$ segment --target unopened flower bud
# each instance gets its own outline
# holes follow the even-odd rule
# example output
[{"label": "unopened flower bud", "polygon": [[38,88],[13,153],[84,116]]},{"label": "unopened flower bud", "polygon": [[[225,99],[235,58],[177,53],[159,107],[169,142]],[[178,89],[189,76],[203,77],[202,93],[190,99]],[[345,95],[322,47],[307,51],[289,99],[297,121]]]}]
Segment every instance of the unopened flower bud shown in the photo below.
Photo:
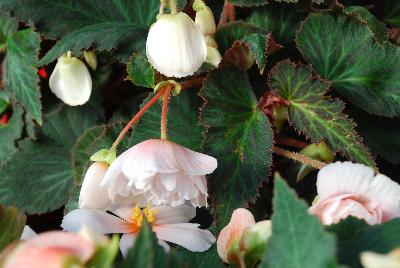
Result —
[{"label": "unopened flower bud", "polygon": [[214,37],[211,35],[206,35],[205,38],[207,46],[210,47],[218,48],[218,46],[216,42]]},{"label": "unopened flower bud", "polygon": [[103,162],[95,162],[89,167],[83,180],[79,198],[79,208],[94,209],[103,209],[109,204],[110,200],[108,195],[107,190],[101,187],[101,182],[109,166]]},{"label": "unopened flower bud", "polygon": [[207,52],[207,45],[199,27],[195,24],[191,18],[184,13],[180,12],[175,14],[167,14],[161,15],[155,23],[151,27],[148,34],[146,45],[146,53],[149,61],[154,68],[162,74],[171,77],[183,77],[191,75],[200,68],[206,58]]},{"label": "unopened flower bud", "polygon": [[211,64],[217,68],[222,59],[221,55],[218,50],[217,48],[213,47],[207,47],[207,56],[205,61],[210,64]]},{"label": "unopened flower bud", "polygon": [[193,9],[196,11],[195,23],[199,26],[201,30],[204,35],[214,35],[216,32],[216,25],[215,21],[214,16],[210,8],[204,4],[204,2],[200,0],[196,0],[193,5]]},{"label": "unopened flower bud", "polygon": [[387,254],[381,254],[373,252],[363,252],[360,256],[361,262],[364,268],[399,268],[400,266],[400,248],[398,248],[394,250]]},{"label": "unopened flower bud", "polygon": [[96,70],[97,66],[97,57],[95,51],[91,50],[92,51],[86,51],[85,49],[84,53],[84,57],[87,64],[94,70]]},{"label": "unopened flower bud", "polygon": [[253,226],[245,229],[243,233],[239,244],[240,246],[240,250],[243,252],[246,264],[248,264],[248,267],[253,267],[255,263],[261,260],[264,254],[267,243],[269,239],[272,234],[272,222],[269,220],[265,220],[257,223]]},{"label": "unopened flower bud", "polygon": [[92,86],[92,80],[89,72],[86,66],[82,61],[75,57],[71,57],[70,51],[68,54],[60,57],[50,77],[49,84],[51,91],[61,100],[68,105],[73,106],[81,105],[85,103],[89,100],[91,94]]}]

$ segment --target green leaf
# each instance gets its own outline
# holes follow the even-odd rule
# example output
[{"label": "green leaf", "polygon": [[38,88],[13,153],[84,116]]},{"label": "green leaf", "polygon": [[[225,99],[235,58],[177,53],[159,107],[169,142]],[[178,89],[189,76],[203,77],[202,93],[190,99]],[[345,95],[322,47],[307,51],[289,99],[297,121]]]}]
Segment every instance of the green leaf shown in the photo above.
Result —
[{"label": "green leaf", "polygon": [[[360,252],[369,251],[385,254],[399,247],[400,247],[400,232],[398,232],[398,227],[400,223],[400,219],[398,218],[382,224],[375,225],[367,227],[365,223],[357,223],[353,226],[352,235],[350,236],[343,236],[339,235],[339,246],[338,259],[340,263],[356,268],[362,268],[359,258]],[[339,223],[335,226],[330,227],[330,231],[334,231],[335,233],[342,232],[349,232],[344,229],[349,227],[349,220],[346,220]]]},{"label": "green leaf", "polygon": [[172,252],[168,254],[165,251],[158,243],[156,235],[152,232],[150,224],[145,220],[144,220],[142,225],[138,236],[133,247],[129,250],[126,258],[122,264],[118,268],[129,268],[134,267],[147,268],[170,267],[168,268],[180,267],[179,263],[176,257]]},{"label": "green leaf", "polygon": [[0,251],[1,251],[12,242],[20,240],[26,221],[26,216],[22,214],[15,208],[10,208],[0,205]]},{"label": "green leaf", "polygon": [[154,70],[151,65],[148,61],[146,57],[141,54],[136,54],[136,53],[131,56],[129,63],[127,65],[128,78],[136,85],[138,86],[150,88],[154,88],[155,84],[155,77],[154,79],[155,74]]},{"label": "green leaf", "polygon": [[350,216],[340,221],[339,223],[327,226],[327,231],[334,233],[339,241],[345,241],[349,240],[354,239],[359,232],[370,227],[370,225],[363,220],[361,219],[356,218],[352,216]]},{"label": "green leaf", "polygon": [[271,32],[274,38],[278,43],[285,44],[294,41],[296,31],[300,26],[301,21],[306,17],[306,12],[300,12],[294,5],[290,4],[281,3],[279,4],[271,3],[266,6],[254,10],[247,21],[252,24],[266,31]]},{"label": "green leaf", "polygon": [[334,152],[339,152],[351,159],[370,166],[375,167],[374,161],[369,153],[367,148],[362,144],[362,140],[354,130],[355,126],[354,122],[341,112],[344,110],[344,104],[338,100],[323,96],[329,87],[329,83],[321,80],[317,77],[312,77],[311,71],[307,67],[301,66],[297,66],[288,61],[284,61],[279,64],[271,71],[269,87],[277,91],[280,96],[289,101],[289,119],[290,123],[307,136],[314,143],[318,143],[324,140]]},{"label": "green leaf", "polygon": [[0,182],[0,203],[17,207],[23,211],[31,214],[47,212],[58,208],[65,204],[71,189],[72,179],[72,171],[70,151],[76,140],[83,132],[87,128],[91,126],[101,118],[98,114],[98,110],[87,105],[80,107],[64,107],[53,112],[45,116],[43,128],[38,134],[37,140],[27,139],[19,143],[19,151],[14,154],[12,159],[4,166],[0,168],[1,177]]},{"label": "green leaf", "polygon": [[345,7],[344,11],[348,14],[350,14],[354,15],[360,20],[366,23],[369,27],[376,37],[378,41],[382,42],[382,43],[388,40],[388,31],[384,23],[380,22],[369,10],[361,6],[348,6],[350,7]]},{"label": "green leaf", "polygon": [[375,9],[379,16],[383,18],[385,22],[386,22],[390,25],[397,27],[400,27],[400,2],[396,0],[384,0],[386,1],[373,0]]},{"label": "green leaf", "polygon": [[[168,112],[168,139],[181,145],[196,151],[201,151],[203,140],[204,139],[203,134],[204,128],[198,124],[198,111],[202,104],[201,98],[197,95],[195,89],[186,89],[177,96],[171,96]],[[150,108],[141,118],[134,130],[130,143],[135,144],[139,143],[148,139],[160,138],[160,127],[162,103],[159,101]],[[142,103],[147,103],[148,101],[154,95],[153,93]]]},{"label": "green leaf", "polygon": [[114,261],[120,250],[119,245],[120,240],[118,235],[114,234],[111,239],[112,240],[103,245],[97,245],[97,247],[94,254],[89,261],[85,266],[87,267],[104,268],[108,268],[113,267],[113,265]]},{"label": "green leaf", "polygon": [[[61,39],[36,65],[41,66],[50,62],[56,59],[70,50],[75,54],[78,54],[81,49],[88,49],[94,44],[97,50],[105,50],[109,51],[130,39],[131,40],[128,50],[131,54],[134,51],[142,51],[145,47],[145,37],[147,36],[148,28],[134,23],[120,22],[106,22],[97,24],[89,25],[68,34]],[[124,62],[127,62],[126,53],[124,53],[119,59]]]},{"label": "green leaf", "polygon": [[255,33],[267,34],[268,32],[260,28],[254,26],[248,23],[241,21],[235,21],[225,24],[218,28],[217,32],[215,37],[219,47],[219,52],[223,53],[227,50],[233,45],[235,41],[240,40],[246,36]]},{"label": "green leaf", "polygon": [[400,68],[400,48],[388,42],[381,44],[375,40],[375,35],[366,24],[351,16],[339,15],[334,15],[330,13],[311,14],[303,23],[296,37],[296,42],[300,51],[308,62],[321,74],[324,79],[332,81],[332,87],[356,105],[373,114],[388,116],[400,115],[400,82],[398,75]]},{"label": "green leaf", "polygon": [[1,45],[5,43],[6,41],[7,36],[10,35],[16,31],[17,31],[18,26],[18,22],[15,19],[11,18],[7,12],[4,12],[0,11],[0,51],[1,49]]},{"label": "green leaf", "polygon": [[224,56],[219,66],[224,66],[233,65],[244,70],[249,70],[255,61],[259,68],[261,75],[265,68],[267,60],[268,47],[270,39],[270,35],[268,34],[266,35],[257,33],[253,33],[242,38],[241,40],[235,41],[231,48],[226,51]]},{"label": "green leaf", "polygon": [[264,5],[268,3],[268,0],[230,0],[228,1],[237,6],[257,6]]},{"label": "green leaf", "polygon": [[8,96],[6,92],[2,90],[0,90],[0,116],[6,111],[10,104],[10,101]]},{"label": "green leaf", "polygon": [[272,138],[272,130],[268,120],[262,111],[257,108],[257,101],[252,90],[247,74],[243,71],[236,68],[224,68],[212,72],[205,81],[201,94],[207,104],[201,109],[201,122],[207,129],[207,138],[203,148],[205,152],[219,160],[218,167],[208,180],[210,184],[209,191],[210,196],[214,199],[216,207],[216,213],[217,231],[228,223],[233,210],[239,207],[246,206],[247,202],[254,199],[257,193],[257,188],[267,179],[271,162]]},{"label": "green leaf", "polygon": [[22,119],[23,112],[22,108],[18,105],[14,105],[13,113],[7,125],[0,125],[0,166],[4,165],[12,156],[16,151],[16,141],[21,137],[23,125],[23,117]]},{"label": "green leaf", "polygon": [[3,81],[5,89],[10,92],[32,117],[37,123],[42,124],[42,116],[41,107],[42,109],[40,98],[41,96],[38,85],[39,79],[36,73],[37,71],[33,66],[37,59],[37,55],[40,48],[40,35],[31,29],[26,29],[14,33],[7,37],[7,52],[4,64],[3,77]]},{"label": "green leaf", "polygon": [[33,23],[38,31],[50,38],[56,38],[89,25],[113,22],[125,22],[138,24],[146,26],[150,26],[154,21],[159,9],[159,0],[135,0],[131,1],[123,0],[96,1],[88,0],[72,1],[56,0],[2,0],[0,3],[0,9],[6,11],[11,11],[11,14],[23,21]]},{"label": "green leaf", "polygon": [[213,268],[222,268],[226,267],[219,256],[218,256],[216,247],[215,245],[205,252],[192,252],[187,250],[182,247],[178,247],[176,252],[180,253],[180,255],[184,264],[183,268],[184,267],[208,268],[212,267]]},{"label": "green leaf", "polygon": [[400,133],[400,119],[396,118],[390,119],[366,114],[366,113],[359,109],[351,109],[350,114],[355,120],[357,124],[357,130],[363,138],[366,144],[375,154],[379,155],[394,164],[400,164],[400,139],[399,141]]},{"label": "green leaf", "polygon": [[297,268],[301,267],[314,268],[330,267],[334,262],[336,248],[334,235],[325,233],[321,224],[317,218],[308,213],[308,208],[304,202],[298,199],[295,192],[289,188],[289,187],[279,175],[275,175],[275,182],[273,202],[273,206],[274,212],[272,216],[272,235],[268,242],[265,254],[264,262],[259,267],[278,268],[284,267],[287,268]]}]

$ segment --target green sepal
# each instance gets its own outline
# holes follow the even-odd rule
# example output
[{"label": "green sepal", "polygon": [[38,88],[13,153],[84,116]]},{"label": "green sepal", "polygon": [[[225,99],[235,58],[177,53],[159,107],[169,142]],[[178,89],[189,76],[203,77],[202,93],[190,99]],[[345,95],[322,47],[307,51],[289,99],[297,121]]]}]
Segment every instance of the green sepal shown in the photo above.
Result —
[{"label": "green sepal", "polygon": [[[313,159],[326,162],[330,162],[334,160],[334,155],[324,141],[321,142],[315,145],[315,143],[311,144],[299,152],[302,154]],[[300,181],[308,175],[311,171],[315,170],[314,168],[306,164],[302,164],[297,175],[297,181]]]},{"label": "green sepal", "polygon": [[171,92],[173,96],[176,96],[180,94],[182,88],[180,84],[177,82],[173,80],[168,80],[160,82],[154,87],[154,92],[157,92],[159,89],[172,84],[173,86],[174,84],[174,88]]},{"label": "green sepal", "polygon": [[104,162],[110,165],[116,158],[116,150],[114,149],[101,149],[92,155],[90,158],[91,161],[100,162]]},{"label": "green sepal", "polygon": [[104,244],[96,245],[96,248],[92,258],[89,261],[86,266],[86,267],[107,268],[112,267],[112,263],[113,264],[115,259],[119,252],[119,242],[120,240],[118,235],[114,234],[111,239],[111,240]]}]

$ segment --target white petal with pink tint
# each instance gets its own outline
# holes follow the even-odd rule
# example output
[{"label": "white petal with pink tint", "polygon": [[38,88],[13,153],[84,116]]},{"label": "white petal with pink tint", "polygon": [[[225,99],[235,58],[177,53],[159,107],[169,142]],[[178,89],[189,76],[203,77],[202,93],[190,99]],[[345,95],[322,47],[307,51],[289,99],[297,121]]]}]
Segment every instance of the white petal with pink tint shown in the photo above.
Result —
[{"label": "white petal with pink tint", "polygon": [[235,210],[232,214],[231,219],[228,225],[223,228],[220,233],[217,240],[217,250],[218,254],[224,262],[228,263],[227,255],[232,242],[240,238],[245,228],[255,226],[255,221],[254,217],[251,212],[244,208],[240,208]]},{"label": "white petal with pink tint", "polygon": [[101,187],[101,183],[104,176],[109,166],[108,164],[101,162],[94,162],[88,169],[83,180],[83,181],[79,197],[79,208],[98,209],[103,209],[109,204],[110,200],[106,188]]},{"label": "white petal with pink tint", "polygon": [[111,165],[104,178],[102,185],[106,187],[111,198],[114,200],[118,197],[122,199],[130,197],[140,197],[140,203],[143,204],[145,200],[152,205],[157,205],[168,204],[174,206],[182,205],[186,201],[190,201],[193,206],[203,206],[207,205],[207,184],[205,175],[214,171],[217,166],[217,160],[210,156],[193,151],[170,141],[158,139],[151,139],[138,144],[121,154]]},{"label": "white petal with pink tint", "polygon": [[363,194],[367,192],[371,182],[374,176],[374,172],[372,168],[366,166],[361,164],[356,164],[349,162],[336,162],[326,166],[319,171],[317,180],[317,184],[318,194],[319,198],[323,199],[332,195],[340,193]]},{"label": "white petal with pink tint", "polygon": [[131,247],[133,247],[137,236],[134,234],[123,234],[121,237],[119,246],[122,254],[125,258],[126,257],[128,252]]},{"label": "white petal with pink tint", "polygon": [[69,212],[64,218],[61,227],[65,230],[72,232],[78,232],[82,226],[87,226],[95,231],[100,234],[123,233],[129,233],[132,229],[129,223],[117,217],[107,213],[103,211],[88,209],[79,209]]},{"label": "white petal with pink tint", "polygon": [[202,252],[208,250],[215,242],[215,238],[211,232],[207,230],[200,229],[198,224],[188,223],[178,223],[176,224],[170,224],[156,225],[153,230],[156,234],[158,239],[173,243],[181,246],[191,251],[196,252]]},{"label": "white petal with pink tint", "polygon": [[156,224],[159,225],[167,224],[182,223],[188,222],[193,218],[195,217],[196,213],[196,208],[192,206],[189,204],[185,204],[177,207],[166,206],[162,206],[156,207],[157,211],[157,217]]},{"label": "white petal with pink tint", "polygon": [[383,221],[386,221],[396,217],[400,217],[400,185],[392,180],[386,176],[382,174],[376,175],[371,184],[367,194],[369,198],[376,201],[383,210]]}]

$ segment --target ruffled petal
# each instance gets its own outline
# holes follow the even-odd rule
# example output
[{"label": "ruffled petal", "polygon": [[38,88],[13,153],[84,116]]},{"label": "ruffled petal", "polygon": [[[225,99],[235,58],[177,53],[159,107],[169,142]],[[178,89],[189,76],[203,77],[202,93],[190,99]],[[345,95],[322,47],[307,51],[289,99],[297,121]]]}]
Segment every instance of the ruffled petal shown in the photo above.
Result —
[{"label": "ruffled petal", "polygon": [[361,164],[356,164],[349,162],[336,162],[326,166],[319,171],[317,181],[317,188],[318,194],[320,199],[324,199],[331,196],[339,194],[364,194],[368,191],[371,182],[374,176],[374,170],[371,168]]},{"label": "ruffled petal", "polygon": [[170,242],[181,246],[191,251],[196,252],[202,252],[208,250],[215,242],[215,238],[211,232],[207,230],[199,229],[199,224],[185,223],[181,223],[179,224],[174,224],[156,225],[153,229],[156,234],[158,239]]},{"label": "ruffled petal", "polygon": [[396,217],[400,217],[400,185],[392,180],[386,176],[382,174],[378,174],[372,181],[369,189],[367,195],[372,201],[377,203],[383,211],[383,221],[386,221]]},{"label": "ruffled petal", "polygon": [[119,247],[120,245],[121,254],[122,252],[123,257],[126,257],[130,248],[133,247],[137,236],[133,234],[123,234],[121,237]]},{"label": "ruffled petal", "polygon": [[87,226],[95,231],[100,234],[125,233],[130,233],[132,230],[132,226],[127,222],[117,217],[107,213],[103,211],[86,209],[77,209],[70,212],[64,217],[61,227],[65,230],[73,232],[78,232],[82,226]]},{"label": "ruffled petal", "polygon": [[30,226],[26,225],[25,226],[22,233],[20,241],[21,240],[28,240],[32,238],[37,236],[36,232],[35,232]]},{"label": "ruffled petal", "polygon": [[186,223],[196,216],[196,208],[192,206],[189,204],[185,204],[177,207],[165,206],[159,206],[154,208],[157,209],[157,213],[155,214],[156,220],[156,224],[159,225],[171,224],[180,223]]}]

